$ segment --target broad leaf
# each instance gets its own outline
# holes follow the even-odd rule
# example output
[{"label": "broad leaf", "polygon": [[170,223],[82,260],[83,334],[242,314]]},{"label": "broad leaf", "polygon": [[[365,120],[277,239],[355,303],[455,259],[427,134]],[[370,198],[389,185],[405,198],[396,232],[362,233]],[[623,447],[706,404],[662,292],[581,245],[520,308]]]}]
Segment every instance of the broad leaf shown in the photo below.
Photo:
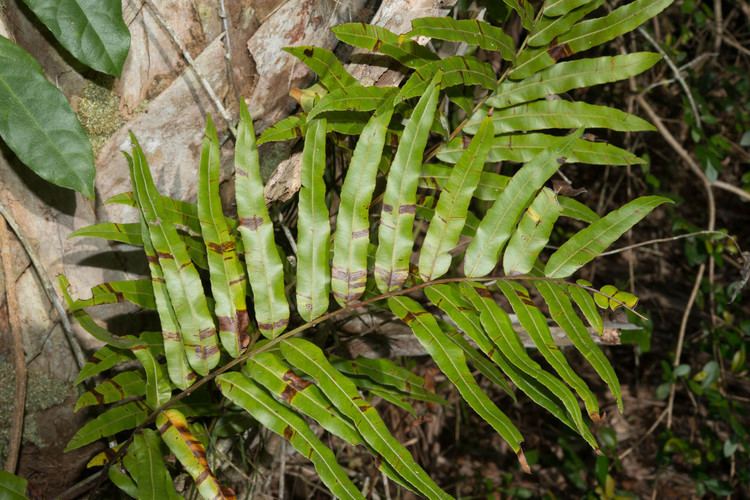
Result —
[{"label": "broad leaf", "polygon": [[4,500],[25,500],[28,498],[26,494],[27,486],[27,480],[24,478],[3,470],[0,470],[0,497]]},{"label": "broad leaf", "polygon": [[121,72],[130,47],[130,34],[122,16],[121,0],[22,0],[54,35],[57,40],[77,59],[88,67],[113,76],[119,76]]},{"label": "broad leaf", "polygon": [[40,65],[29,53],[4,37],[0,36],[0,136],[21,161],[38,175],[51,183],[78,191],[92,199],[94,195],[94,178],[95,172],[93,152],[88,137],[62,92],[47,80]]}]

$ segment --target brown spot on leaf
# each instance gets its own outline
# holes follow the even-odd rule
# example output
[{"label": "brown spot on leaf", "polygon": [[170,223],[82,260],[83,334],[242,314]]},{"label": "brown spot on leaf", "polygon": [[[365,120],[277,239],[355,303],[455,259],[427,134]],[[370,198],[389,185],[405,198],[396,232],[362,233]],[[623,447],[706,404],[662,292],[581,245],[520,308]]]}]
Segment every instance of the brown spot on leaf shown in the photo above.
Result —
[{"label": "brown spot on leaf", "polygon": [[241,226],[253,231],[257,230],[263,223],[263,219],[258,216],[253,216],[248,218],[240,218],[240,224]]},{"label": "brown spot on leaf", "polygon": [[554,40],[547,52],[553,60],[557,62],[561,59],[566,58],[570,56],[574,53],[568,44],[564,44],[558,45]]},{"label": "brown spot on leaf", "polygon": [[295,431],[290,427],[292,426],[288,426],[284,429],[283,434],[285,439],[290,440],[291,440],[295,433]]}]

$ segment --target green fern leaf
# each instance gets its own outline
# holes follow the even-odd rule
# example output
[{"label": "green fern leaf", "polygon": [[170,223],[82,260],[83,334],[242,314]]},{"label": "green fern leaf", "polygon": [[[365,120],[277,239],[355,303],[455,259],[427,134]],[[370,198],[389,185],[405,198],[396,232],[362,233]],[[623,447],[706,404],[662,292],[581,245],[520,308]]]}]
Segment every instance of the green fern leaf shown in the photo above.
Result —
[{"label": "green fern leaf", "polygon": [[191,261],[185,246],[173,225],[161,223],[167,219],[161,202],[162,198],[157,192],[143,152],[134,136],[131,136],[133,147],[133,156],[128,158],[134,192],[159,263],[162,269],[168,295],[180,328],[182,339],[189,364],[199,375],[205,375],[218,364],[220,357],[215,326],[209,310],[198,273]]},{"label": "green fern leaf", "polygon": [[[523,131],[529,131],[549,129],[566,129],[583,127],[590,128],[603,128],[619,131],[651,131],[656,130],[651,124],[636,116],[610,107],[589,104],[584,102],[574,102],[563,100],[541,100],[495,111],[492,116],[496,134]],[[487,114],[487,110],[483,109],[474,114],[463,130],[469,134],[475,133]]]},{"label": "green fern leaf", "polygon": [[668,198],[657,196],[645,196],[632,201],[620,208],[611,212],[577,233],[551,255],[544,269],[545,276],[552,278],[564,278],[570,276],[578,269],[598,256],[624,233],[663,203],[672,202]]},{"label": "green fern leaf", "polygon": [[152,429],[145,429],[136,433],[127,454],[129,459],[124,461],[128,471],[137,485],[137,494],[136,499],[162,499],[169,500],[181,498],[177,493],[168,470],[164,461],[161,449],[159,436]]},{"label": "green fern leaf", "polygon": [[622,413],[623,405],[619,381],[610,363],[588,334],[585,326],[576,314],[573,306],[563,288],[559,285],[544,281],[536,282],[536,287],[548,305],[551,317],[566,333],[576,348],[592,366],[608,386],[617,401],[618,408]]},{"label": "green fern leaf", "polygon": [[169,383],[165,369],[157,360],[151,349],[145,344],[131,348],[133,353],[140,362],[146,374],[146,380],[145,389],[146,401],[150,408],[155,409],[166,403],[170,398],[172,394],[172,389]]},{"label": "green fern leaf", "polygon": [[458,243],[465,222],[472,196],[479,183],[494,134],[492,121],[486,118],[469,146],[453,168],[440,196],[435,212],[435,216],[431,221],[421,248],[419,259],[419,272],[422,279],[428,281],[438,278],[449,270],[452,259],[450,253]]},{"label": "green fern leaf", "polygon": [[528,78],[520,81],[504,81],[487,100],[487,105],[500,109],[518,104],[537,100],[553,95],[565,93],[573,89],[590,87],[606,83],[622,80],[641,73],[649,69],[661,59],[660,54],[648,52],[639,52],[611,57],[600,57],[559,63]]},{"label": "green fern leaf", "polygon": [[258,146],[270,142],[274,142],[285,141],[304,137],[304,129],[306,121],[306,114],[301,114],[287,117],[283,119],[271,126],[265,129],[258,138],[257,143]]},{"label": "green fern leaf", "polygon": [[305,321],[311,321],[328,311],[331,276],[329,258],[330,222],[325,198],[326,188],[323,178],[326,166],[326,119],[318,119],[309,124],[306,134],[300,172],[301,184],[298,207],[297,254],[297,279],[296,288],[297,310]]},{"label": "green fern leaf", "polygon": [[599,407],[597,399],[586,384],[569,365],[565,357],[556,344],[553,338],[544,315],[534,304],[529,295],[528,291],[521,284],[510,281],[499,281],[497,285],[502,293],[507,298],[521,325],[531,338],[542,356],[557,373],[565,383],[574,389],[583,402],[590,417],[596,422],[599,418]]},{"label": "green fern leaf", "polygon": [[504,60],[512,61],[515,56],[515,45],[512,38],[501,29],[479,20],[457,20],[450,17],[425,17],[412,20],[412,31],[406,35],[413,38],[423,36],[454,42],[463,42],[470,45],[474,45],[486,50],[499,52]]},{"label": "green fern leaf", "polygon": [[388,175],[381,213],[374,273],[378,289],[384,293],[398,288],[405,282],[408,275],[408,266],[413,244],[412,232],[416,209],[416,193],[422,161],[422,155],[425,148],[438,104],[439,90],[438,84],[434,80],[427,88],[414,109],[406,125]]},{"label": "green fern leaf", "polygon": [[406,394],[413,399],[441,404],[448,403],[443,398],[425,388],[425,380],[421,377],[385,358],[370,359],[361,357],[351,360],[339,360],[332,363],[335,368],[345,374],[361,377],[365,377],[381,385],[393,387]]},{"label": "green fern leaf", "polygon": [[[490,358],[509,378],[518,388],[530,397],[532,401],[544,408],[551,414],[574,431],[578,432],[576,425],[571,419],[566,409],[560,404],[560,400],[538,381],[513,365],[508,358],[492,341],[482,327],[479,314],[466,299],[458,286],[444,285],[435,285],[424,289],[427,295],[433,303],[446,313],[459,329],[475,342],[482,352]],[[521,456],[521,465],[523,461]]]},{"label": "green fern leaf", "polygon": [[514,402],[517,402],[516,396],[511,386],[498,367],[494,364],[484,355],[472,346],[459,330],[451,329],[451,331],[446,331],[446,336],[462,349],[467,360],[486,378],[502,389],[507,394],[512,398]]},{"label": "green fern leaf", "polygon": [[161,326],[164,348],[170,380],[179,388],[184,389],[191,385],[197,376],[190,367],[175,312],[167,290],[163,271],[151,241],[148,228],[142,218],[141,227],[144,249],[151,276],[154,295]]},{"label": "green fern leaf", "polygon": [[355,427],[333,407],[317,386],[297,375],[278,353],[272,352],[263,352],[248,360],[243,372],[248,378],[262,385],[273,395],[296,410],[308,416],[328,431],[353,445],[362,444],[363,440]]},{"label": "green fern leaf", "polygon": [[496,89],[496,76],[491,65],[470,56],[452,56],[447,58],[431,62],[416,68],[399,93],[397,102],[423,95],[427,92],[428,87],[438,74],[441,74],[440,87],[444,89],[460,85],[467,86],[478,85],[491,90]]},{"label": "green fern leaf", "polygon": [[658,14],[672,4],[674,0],[636,0],[614,10],[604,17],[579,22],[555,41],[553,46],[527,49],[520,54],[517,60],[516,65],[510,75],[511,79],[523,79],[539,71],[555,64],[558,60],[607,42],[621,35],[631,31]]},{"label": "green fern leaf", "polygon": [[470,302],[479,313],[480,321],[485,331],[495,345],[508,359],[516,368],[549,389],[561,401],[579,433],[594,449],[598,448],[596,441],[583,419],[576,398],[567,387],[558,379],[545,370],[528,355],[512,327],[511,321],[506,312],[502,310],[490,293],[484,286],[475,284],[462,283],[460,288]]},{"label": "green fern leaf", "polygon": [[129,402],[120,406],[116,406],[105,411],[94,419],[89,421],[81,427],[71,439],[65,449],[66,452],[79,448],[105,437],[109,437],[126,430],[132,429],[145,422],[148,416],[148,411],[141,403],[135,402]]},{"label": "green fern leaf", "polygon": [[505,274],[509,276],[526,274],[531,271],[537,258],[549,240],[553,228],[562,211],[561,207],[554,192],[548,188],[543,188],[523,214],[517,227],[510,239],[503,255],[503,269]]},{"label": "green fern leaf", "polygon": [[159,433],[163,441],[195,482],[197,490],[203,498],[220,499],[226,498],[224,493],[217,479],[209,466],[204,445],[193,434],[190,430],[185,416],[178,410],[173,408],[162,411],[158,414],[155,422]]},{"label": "green fern leaf", "polygon": [[341,198],[334,241],[332,272],[332,286],[334,297],[339,304],[343,306],[357,299],[364,293],[367,279],[367,256],[370,230],[369,211],[386,137],[387,129],[393,113],[393,103],[390,99],[377,110],[364,129],[355,148],[341,191]]},{"label": "green fern leaf", "polygon": [[155,310],[156,308],[152,285],[149,279],[133,279],[135,280],[112,281],[99,284],[91,289],[91,297],[87,299],[76,299],[69,306],[69,310],[73,312],[79,309],[106,304],[113,304],[127,301],[146,309]]},{"label": "green fern leaf", "polygon": [[289,308],[284,288],[283,267],[274,239],[274,229],[265,204],[263,185],[260,174],[260,164],[251,117],[245,103],[241,99],[240,106],[240,117],[235,154],[235,180],[237,209],[240,222],[239,231],[244,245],[245,261],[249,282],[253,292],[255,317],[260,331],[265,337],[274,337],[284,331],[289,321]]},{"label": "green fern leaf", "polygon": [[79,372],[74,383],[75,386],[92,377],[100,374],[121,363],[133,359],[129,352],[109,347],[105,345],[92,354],[86,363]]},{"label": "green fern leaf", "polygon": [[389,431],[375,409],[363,400],[353,382],[344,376],[331,365],[323,351],[313,344],[303,339],[296,338],[283,341],[280,345],[282,353],[291,364],[307,373],[335,406],[352,421],[368,444],[407,481],[418,491],[430,498],[452,498],[439,488],[425,471],[420,467],[409,453]]},{"label": "green fern leaf", "polygon": [[398,35],[381,26],[359,23],[345,23],[332,28],[332,32],[339,40],[352,46],[384,54],[394,59],[408,68],[415,68],[421,66],[427,62],[437,60],[438,56],[429,49],[420,45],[404,36]]},{"label": "green fern leaf", "polygon": [[531,201],[537,191],[559,168],[565,161],[565,157],[578,136],[573,133],[564,145],[549,149],[524,165],[514,176],[488,211],[477,229],[476,235],[467,248],[464,259],[464,274],[469,277],[479,277],[487,275],[496,265],[503,247],[510,237],[521,214]]},{"label": "green fern leaf", "polygon": [[361,87],[361,84],[350,74],[346,70],[343,65],[331,51],[320,47],[304,46],[283,48],[283,50],[295,56],[317,74],[321,84],[330,92],[337,90],[345,90]]},{"label": "green fern leaf", "polygon": [[580,7],[558,17],[543,17],[536,23],[527,40],[528,47],[537,47],[546,46],[552,43],[555,39],[569,31],[574,25],[588,14],[601,6],[605,0],[593,0]]},{"label": "green fern leaf", "polygon": [[476,382],[467,366],[463,351],[443,333],[434,317],[426,311],[415,301],[407,297],[393,297],[388,299],[388,304],[392,312],[410,327],[419,341],[441,370],[457,389],[463,398],[509,445],[514,452],[520,453],[523,437],[515,426],[510,420],[490,399],[482,390]]},{"label": "green fern leaf", "polygon": [[197,206],[201,227],[201,231],[206,248],[209,267],[212,296],[215,304],[214,311],[219,328],[219,337],[224,348],[230,356],[236,357],[248,346],[250,339],[248,329],[250,321],[246,304],[246,284],[244,271],[241,267],[236,251],[235,240],[231,235],[225,221],[219,193],[220,161],[220,149],[218,137],[212,119],[208,115],[206,130],[200,162]]},{"label": "green fern leaf", "polygon": [[[547,148],[552,147],[558,147],[568,139],[563,137],[539,133],[500,135],[495,137],[488,157],[488,162],[510,161],[522,163],[527,162]],[[629,165],[644,164],[644,160],[623,149],[601,142],[595,142],[582,139],[577,139],[570,151],[568,158],[571,163],[577,163],[607,165]],[[455,163],[463,152],[464,147],[462,138],[457,138],[442,146],[436,156],[441,160],[449,163]]]},{"label": "green fern leaf", "polygon": [[127,398],[134,397],[143,396],[146,391],[145,381],[137,371],[127,371],[119,373],[110,379],[100,382],[97,386],[81,395],[76,402],[74,409],[75,412],[82,408],[95,405],[102,405],[120,401]]},{"label": "green fern leaf", "polygon": [[363,112],[376,110],[383,105],[386,100],[393,97],[397,93],[397,89],[392,87],[382,87],[370,86],[343,90],[339,89],[329,93],[324,96],[309,113],[307,118],[308,122],[312,120],[322,113],[337,112]]},{"label": "green fern leaf", "polygon": [[577,285],[573,284],[567,285],[567,291],[573,301],[591,326],[599,335],[603,335],[603,319],[590,293]]},{"label": "green fern leaf", "polygon": [[545,0],[545,1],[542,7],[542,11],[545,16],[555,17],[564,15],[573,10],[592,2],[592,0]]},{"label": "green fern leaf", "polygon": [[298,452],[312,461],[323,483],[339,498],[354,499],[365,498],[351,482],[344,471],[338,464],[332,451],[319,440],[301,417],[275,400],[263,389],[240,373],[234,372],[220,375],[215,381],[224,395],[249,413],[266,427],[289,441]]}]

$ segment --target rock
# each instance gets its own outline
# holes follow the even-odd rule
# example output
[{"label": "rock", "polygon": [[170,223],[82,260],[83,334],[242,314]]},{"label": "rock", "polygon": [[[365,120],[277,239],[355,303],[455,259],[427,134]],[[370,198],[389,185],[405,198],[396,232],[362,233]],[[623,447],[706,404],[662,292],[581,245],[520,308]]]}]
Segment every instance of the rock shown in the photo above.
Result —
[{"label": "rock", "polygon": [[262,129],[284,117],[292,110],[296,103],[287,95],[293,87],[301,86],[311,78],[311,72],[294,57],[282,51],[285,46],[314,45],[331,49],[337,41],[329,29],[337,24],[357,20],[360,11],[365,4],[365,0],[351,0],[344,2],[333,0],[289,0],[272,13],[250,39],[247,44],[247,48],[255,64],[258,80],[253,91],[247,100],[250,111],[255,120],[259,121],[258,130]]}]

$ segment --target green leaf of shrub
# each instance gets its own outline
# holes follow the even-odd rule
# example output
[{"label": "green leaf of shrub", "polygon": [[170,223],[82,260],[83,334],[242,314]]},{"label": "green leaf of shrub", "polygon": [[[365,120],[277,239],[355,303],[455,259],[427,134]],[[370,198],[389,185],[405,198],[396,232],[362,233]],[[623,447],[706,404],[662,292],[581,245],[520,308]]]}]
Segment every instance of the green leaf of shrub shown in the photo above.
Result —
[{"label": "green leaf of shrub", "polygon": [[121,0],[23,0],[26,4],[53,34],[58,41],[78,60],[92,69],[118,77],[121,72],[130,47],[130,34],[122,16]]},{"label": "green leaf of shrub", "polygon": [[92,149],[84,130],[63,94],[46,79],[39,64],[29,53],[0,35],[0,135],[21,161],[41,177],[53,184],[78,191],[90,198],[94,196],[94,159]]}]

